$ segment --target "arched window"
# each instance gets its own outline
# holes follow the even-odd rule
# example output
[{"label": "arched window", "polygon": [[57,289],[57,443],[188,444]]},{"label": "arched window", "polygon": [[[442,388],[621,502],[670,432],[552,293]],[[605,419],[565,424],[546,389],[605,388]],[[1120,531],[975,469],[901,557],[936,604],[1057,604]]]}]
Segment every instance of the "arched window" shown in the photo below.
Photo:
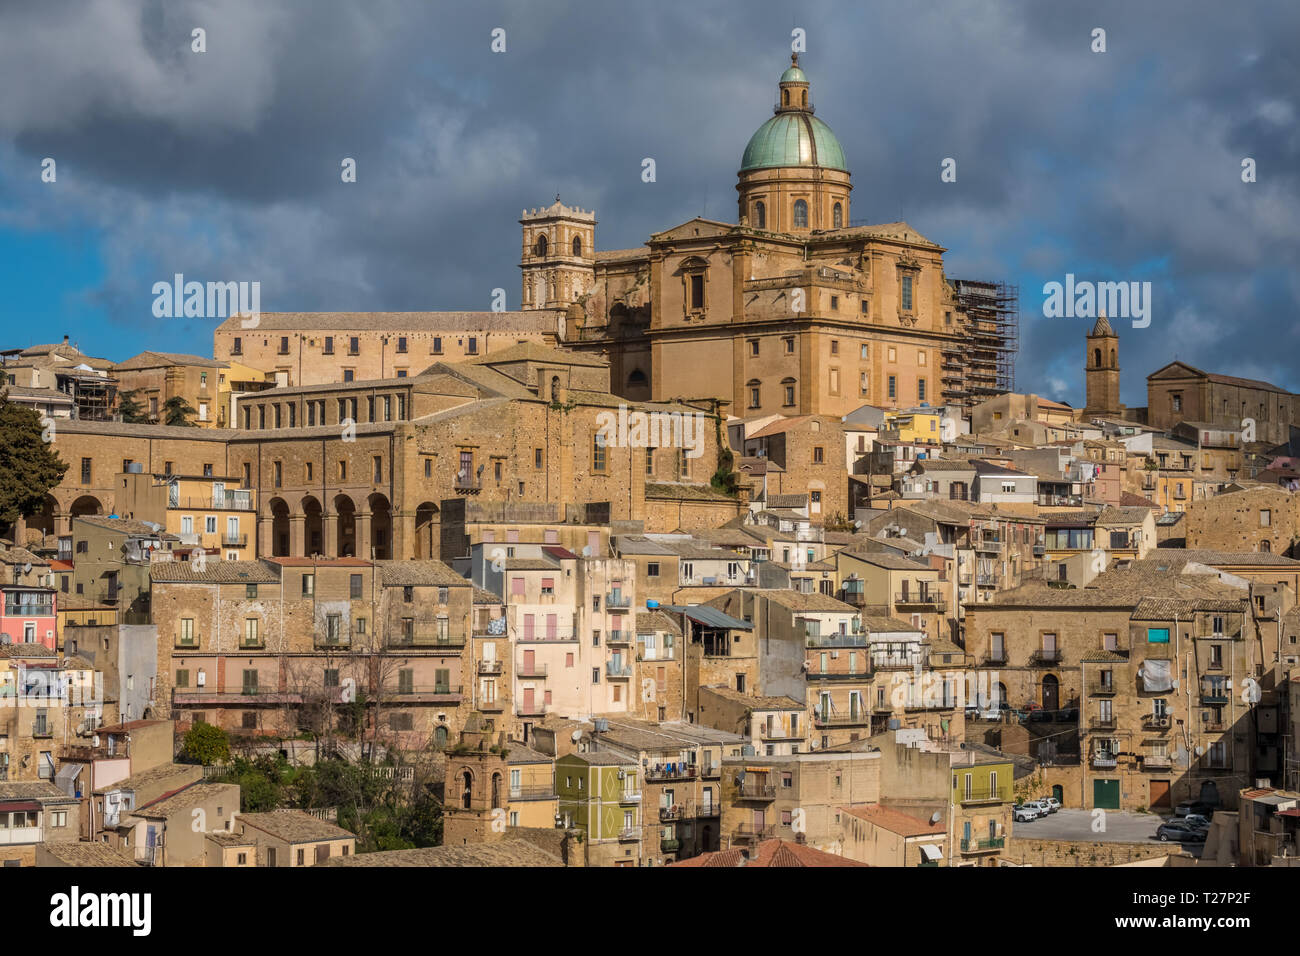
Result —
[{"label": "arched window", "polygon": [[783,106],[789,106],[789,90],[783,90]]},{"label": "arched window", "polygon": [[837,202],[833,207],[833,228],[843,228],[843,213],[842,204]]},{"label": "arched window", "polygon": [[497,809],[501,807],[501,800],[500,791],[502,778],[500,772],[493,774],[491,782],[491,809]]},{"label": "arched window", "polygon": [[754,218],[756,227],[762,229],[766,227],[765,204],[762,200],[755,202],[755,207]]},{"label": "arched window", "polygon": [[806,200],[800,199],[795,201],[793,208],[793,227],[797,229],[804,229],[808,228],[808,206]]},{"label": "arched window", "polygon": [[534,251],[536,256],[543,257],[547,256],[547,249],[548,243],[545,235],[539,235],[535,242]]},{"label": "arched window", "polygon": [[462,773],[462,790],[461,801],[463,809],[471,809],[472,787],[472,783],[473,779],[470,771],[467,770]]},{"label": "arched window", "polygon": [[1112,348],[1110,356],[1110,363],[1112,367],[1116,365],[1116,350]]},{"label": "arched window", "polygon": [[560,380],[558,376],[553,376],[551,380],[550,389],[552,402],[558,403],[560,399]]},{"label": "arched window", "polygon": [[628,375],[628,387],[645,387],[648,383],[647,377],[643,371],[639,369],[635,369]]},{"label": "arched window", "polygon": [[803,107],[807,107],[807,95],[808,91],[804,89],[801,93],[801,104]]},{"label": "arched window", "polygon": [[435,733],[435,745],[436,749],[441,750],[446,747],[448,736],[448,732],[446,726],[437,726]]},{"label": "arched window", "polygon": [[580,237],[575,237],[572,242],[572,255],[579,258],[582,254],[582,242]]},{"label": "arched window", "polygon": [[1268,540],[1263,540],[1260,542],[1259,549],[1260,553],[1271,553],[1271,542]]},{"label": "arched window", "polygon": [[1094,366],[1100,368],[1102,365],[1102,353],[1100,348],[1094,350]]}]

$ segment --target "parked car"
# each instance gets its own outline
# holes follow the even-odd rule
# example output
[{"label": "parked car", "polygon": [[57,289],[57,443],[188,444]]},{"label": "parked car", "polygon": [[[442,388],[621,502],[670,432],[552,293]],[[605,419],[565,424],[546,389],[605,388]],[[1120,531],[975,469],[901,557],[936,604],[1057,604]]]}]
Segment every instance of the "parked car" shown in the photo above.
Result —
[{"label": "parked car", "polygon": [[1079,712],[1077,708],[1070,707],[1061,709],[1056,712],[1055,719],[1058,722],[1076,722],[1079,717]]},{"label": "parked car", "polygon": [[1040,708],[1028,712],[1028,721],[1035,722],[1051,721],[1053,718],[1053,712]]},{"label": "parked car", "polygon": [[1207,830],[1211,827],[1212,823],[1211,819],[1207,816],[1193,813],[1181,818],[1178,822],[1194,827]]},{"label": "parked car", "polygon": [[1157,828],[1156,837],[1163,842],[1173,840],[1179,842],[1204,842],[1206,838],[1206,830],[1189,825],[1182,822],[1166,822]]},{"label": "parked car", "polygon": [[1024,806],[1031,807],[1035,809],[1040,816],[1045,816],[1055,812],[1046,799],[1038,799],[1037,800],[1025,802]]},{"label": "parked car", "polygon": [[1197,814],[1211,819],[1216,808],[1213,804],[1203,801],[1186,801],[1176,806],[1173,813],[1174,820],[1180,819],[1192,814]]},{"label": "parked car", "polygon": [[1041,815],[1037,807],[1028,804],[1024,804],[1013,808],[1013,820],[1016,822],[1030,822],[1036,819]]},{"label": "parked car", "polygon": [[1054,797],[1046,797],[1040,799],[1039,803],[1045,803],[1050,807],[1049,812],[1054,813],[1061,809],[1061,801]]}]

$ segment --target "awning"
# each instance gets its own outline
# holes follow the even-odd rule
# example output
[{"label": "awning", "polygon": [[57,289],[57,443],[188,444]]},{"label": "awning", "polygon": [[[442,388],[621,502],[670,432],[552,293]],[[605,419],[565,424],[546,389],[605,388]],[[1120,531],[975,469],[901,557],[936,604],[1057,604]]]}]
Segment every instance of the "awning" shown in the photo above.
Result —
[{"label": "awning", "polygon": [[1143,662],[1139,670],[1139,675],[1143,681],[1143,689],[1147,692],[1164,692],[1172,689],[1172,660],[1148,659]]},{"label": "awning", "polygon": [[0,813],[28,811],[41,811],[41,804],[36,801],[0,801]]},{"label": "awning", "polygon": [[921,851],[927,860],[932,861],[938,861],[944,857],[938,845],[934,844],[920,844]]},{"label": "awning", "polygon": [[710,628],[725,629],[732,629],[752,631],[754,627],[750,622],[733,617],[716,608],[706,605],[683,606],[663,605],[661,610],[682,614],[691,620]]},{"label": "awning", "polygon": [[55,785],[66,794],[75,797],[76,793],[75,781],[83,769],[83,765],[75,763],[64,764],[56,773]]}]

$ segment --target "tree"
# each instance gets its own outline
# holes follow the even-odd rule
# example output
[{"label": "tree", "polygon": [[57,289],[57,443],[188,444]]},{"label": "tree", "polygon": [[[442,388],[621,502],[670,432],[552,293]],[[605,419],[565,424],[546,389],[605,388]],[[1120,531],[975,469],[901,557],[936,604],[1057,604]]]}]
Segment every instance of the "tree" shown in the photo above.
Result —
[{"label": "tree", "polygon": [[185,735],[182,746],[182,754],[185,758],[206,766],[216,763],[224,763],[230,760],[230,749],[228,737],[224,731],[212,725],[200,722],[195,724]]},{"label": "tree", "polygon": [[170,426],[186,426],[193,427],[194,423],[190,419],[198,413],[183,396],[174,396],[165,401],[162,406],[163,424]]},{"label": "tree", "polygon": [[148,423],[149,419],[137,398],[139,390],[132,390],[118,394],[118,410],[123,423]]},{"label": "tree", "polygon": [[41,418],[34,410],[9,401],[7,388],[0,390],[0,534],[9,535],[14,524],[21,518],[33,513],[42,503],[50,490],[58,484],[69,466],[59,458],[52,445],[46,438]]}]

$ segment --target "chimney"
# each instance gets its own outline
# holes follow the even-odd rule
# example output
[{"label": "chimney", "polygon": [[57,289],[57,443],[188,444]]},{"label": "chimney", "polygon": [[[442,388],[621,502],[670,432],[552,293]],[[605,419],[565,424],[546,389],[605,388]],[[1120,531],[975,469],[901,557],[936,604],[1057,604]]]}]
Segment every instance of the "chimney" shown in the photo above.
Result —
[{"label": "chimney", "polygon": [[63,345],[67,346],[69,343],[69,336],[65,334],[63,337]]}]

